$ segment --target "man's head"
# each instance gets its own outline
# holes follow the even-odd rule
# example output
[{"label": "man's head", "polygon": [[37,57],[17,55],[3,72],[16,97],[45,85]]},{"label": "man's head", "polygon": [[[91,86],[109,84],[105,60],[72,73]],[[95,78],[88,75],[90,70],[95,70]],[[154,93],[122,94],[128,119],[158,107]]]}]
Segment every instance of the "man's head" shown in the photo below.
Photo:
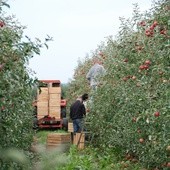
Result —
[{"label": "man's head", "polygon": [[78,100],[82,102],[83,100],[82,101],[82,96],[78,96],[76,100]]},{"label": "man's head", "polygon": [[86,93],[82,95],[82,100],[85,101],[88,99],[88,94]]}]

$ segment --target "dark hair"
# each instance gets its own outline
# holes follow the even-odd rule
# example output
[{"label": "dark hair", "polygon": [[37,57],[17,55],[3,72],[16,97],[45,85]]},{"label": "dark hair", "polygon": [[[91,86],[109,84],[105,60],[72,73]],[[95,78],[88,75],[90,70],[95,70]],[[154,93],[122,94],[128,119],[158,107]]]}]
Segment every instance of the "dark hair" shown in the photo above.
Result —
[{"label": "dark hair", "polygon": [[82,100],[84,101],[88,99],[88,94],[86,93],[82,95]]}]

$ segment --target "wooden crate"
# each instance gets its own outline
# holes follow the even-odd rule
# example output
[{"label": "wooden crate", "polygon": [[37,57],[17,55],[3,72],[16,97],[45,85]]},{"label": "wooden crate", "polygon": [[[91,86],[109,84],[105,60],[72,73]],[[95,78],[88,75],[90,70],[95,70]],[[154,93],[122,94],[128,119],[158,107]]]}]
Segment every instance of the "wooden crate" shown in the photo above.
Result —
[{"label": "wooden crate", "polygon": [[73,125],[73,123],[72,122],[68,122],[68,132],[74,132]]},{"label": "wooden crate", "polygon": [[61,98],[59,99],[50,99],[49,102],[49,107],[55,107],[53,106],[57,107],[60,107],[61,105]]},{"label": "wooden crate", "polygon": [[49,100],[61,100],[61,93],[50,93],[49,96]]},{"label": "wooden crate", "polygon": [[37,107],[40,108],[48,107],[48,101],[38,101],[37,103]]},{"label": "wooden crate", "polygon": [[50,94],[53,93],[61,94],[61,87],[49,87],[49,92]]},{"label": "wooden crate", "polygon": [[40,92],[38,88],[38,92],[36,92],[40,95],[41,94],[48,94],[49,93],[48,90],[49,92],[48,87],[40,87]]},{"label": "wooden crate", "polygon": [[37,94],[37,99],[40,100],[44,98],[48,98],[48,88],[46,87],[41,87],[40,90],[41,88],[41,92],[38,88],[37,92],[38,96]]},{"label": "wooden crate", "polygon": [[37,100],[40,102],[44,102],[49,100],[49,98],[48,94],[40,94],[39,96],[38,94]]},{"label": "wooden crate", "polygon": [[78,149],[84,149],[85,143],[85,135],[82,131],[81,133],[78,133],[74,134],[73,140],[73,144],[77,145]]},{"label": "wooden crate", "polygon": [[42,115],[48,115],[48,107],[38,107],[37,110],[37,116]]},{"label": "wooden crate", "polygon": [[60,118],[61,116],[60,117],[61,113],[61,108],[59,106],[55,106],[53,107],[49,107],[49,116],[57,118]]},{"label": "wooden crate", "polygon": [[51,149],[63,146],[66,147],[66,146],[71,144],[71,137],[70,133],[49,133],[47,136],[47,140],[46,144],[47,143],[46,147],[49,149]]}]

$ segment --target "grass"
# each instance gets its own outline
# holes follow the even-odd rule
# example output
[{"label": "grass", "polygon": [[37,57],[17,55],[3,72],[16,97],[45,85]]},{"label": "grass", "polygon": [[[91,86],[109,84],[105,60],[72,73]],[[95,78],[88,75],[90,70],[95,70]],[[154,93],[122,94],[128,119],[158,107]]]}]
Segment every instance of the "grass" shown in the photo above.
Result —
[{"label": "grass", "polygon": [[[70,149],[67,150],[67,152],[62,152],[62,150],[56,149],[58,150],[46,151],[44,149],[44,152],[39,153],[40,158],[37,164],[38,167],[42,170],[47,170],[45,169],[54,170],[98,170],[96,169],[104,170],[108,170],[112,169],[117,170],[142,170],[141,166],[137,163],[133,163],[129,161],[125,160],[120,155],[120,153],[114,150],[110,150],[110,152],[106,154],[107,153],[102,152],[102,153],[98,150],[90,146],[88,146],[84,149],[79,151],[75,145],[71,145]],[[35,136],[37,139],[38,144],[46,144],[47,136],[50,133],[67,133],[66,131],[62,130],[41,130],[36,132]]]}]

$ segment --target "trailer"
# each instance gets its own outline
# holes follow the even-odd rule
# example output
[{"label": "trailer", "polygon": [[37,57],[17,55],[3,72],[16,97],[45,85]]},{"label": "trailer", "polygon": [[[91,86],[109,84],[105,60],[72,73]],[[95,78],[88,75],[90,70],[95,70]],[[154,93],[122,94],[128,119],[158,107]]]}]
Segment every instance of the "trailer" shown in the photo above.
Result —
[{"label": "trailer", "polygon": [[68,120],[66,117],[66,107],[67,103],[65,99],[63,99],[61,91],[61,84],[60,80],[39,80],[40,83],[39,88],[37,92],[37,96],[36,101],[32,102],[35,104],[33,104],[35,108],[35,115],[36,123],[34,120],[34,127],[36,127],[40,129],[56,129],[58,128],[67,130],[68,128]]}]

